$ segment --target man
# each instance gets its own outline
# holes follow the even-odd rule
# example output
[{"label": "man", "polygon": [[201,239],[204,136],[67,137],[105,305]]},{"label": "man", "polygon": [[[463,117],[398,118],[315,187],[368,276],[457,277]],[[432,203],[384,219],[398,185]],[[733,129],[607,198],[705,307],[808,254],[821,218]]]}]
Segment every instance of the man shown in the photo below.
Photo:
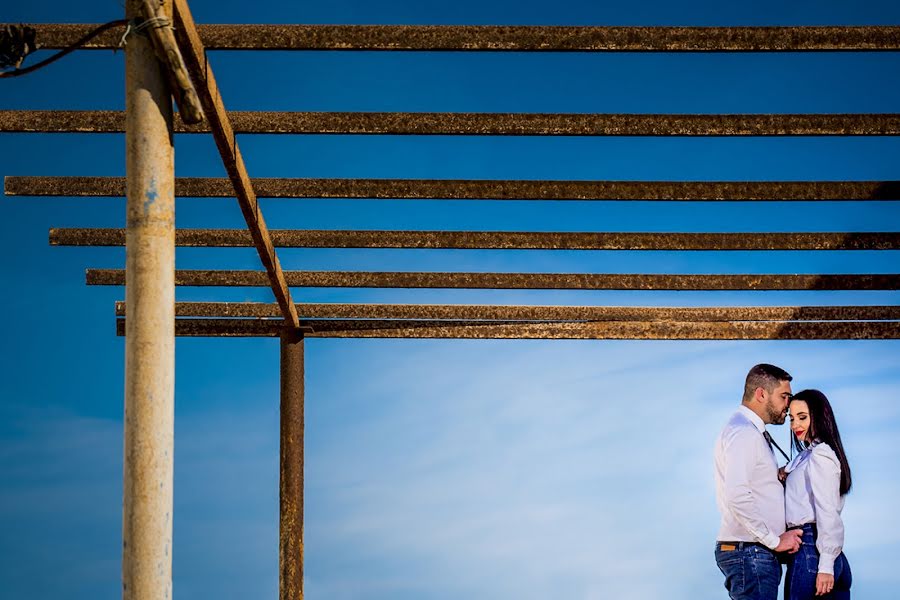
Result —
[{"label": "man", "polygon": [[747,376],[741,405],[722,430],[715,447],[715,471],[717,503],[722,517],[716,545],[716,561],[725,578],[725,586],[732,600],[777,600],[777,593],[782,574],[781,565],[775,553],[797,551],[800,546],[800,530],[785,531],[784,489],[778,479],[778,467],[765,424],[784,424],[791,395],[791,376],[781,368],[768,364],[760,364],[752,367]]}]

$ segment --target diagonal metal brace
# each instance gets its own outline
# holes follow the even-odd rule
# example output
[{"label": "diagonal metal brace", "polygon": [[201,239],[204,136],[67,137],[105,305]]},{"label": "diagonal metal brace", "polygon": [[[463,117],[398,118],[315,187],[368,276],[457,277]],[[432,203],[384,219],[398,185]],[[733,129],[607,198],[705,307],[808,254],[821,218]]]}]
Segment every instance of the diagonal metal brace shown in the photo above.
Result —
[{"label": "diagonal metal brace", "polygon": [[185,0],[174,0],[175,37],[184,58],[187,69],[198,93],[205,114],[226,170],[231,181],[254,244],[257,249],[279,306],[286,321],[292,327],[299,328],[299,321],[293,301],[262,214],[259,210],[257,198],[235,139],[235,135],[212,71],[206,60],[205,50],[189,9]]}]

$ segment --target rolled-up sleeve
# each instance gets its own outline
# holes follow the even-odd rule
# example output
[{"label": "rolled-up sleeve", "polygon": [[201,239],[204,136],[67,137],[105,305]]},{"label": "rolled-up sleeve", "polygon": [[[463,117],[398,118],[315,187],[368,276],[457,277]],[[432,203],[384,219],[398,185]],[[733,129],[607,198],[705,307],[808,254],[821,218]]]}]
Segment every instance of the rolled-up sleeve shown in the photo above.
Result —
[{"label": "rolled-up sleeve", "polygon": [[818,569],[819,573],[834,574],[834,561],[841,553],[844,541],[844,525],[839,511],[840,503],[840,486],[841,468],[837,456],[827,444],[818,444],[812,449],[808,470],[809,484],[812,492],[817,530],[816,546],[820,555]]},{"label": "rolled-up sleeve", "polygon": [[735,431],[733,435],[724,441],[725,464],[724,481],[725,501],[727,508],[748,532],[764,545],[774,550],[780,542],[780,536],[769,530],[759,510],[750,482],[753,469],[758,456],[760,434],[749,428]]}]

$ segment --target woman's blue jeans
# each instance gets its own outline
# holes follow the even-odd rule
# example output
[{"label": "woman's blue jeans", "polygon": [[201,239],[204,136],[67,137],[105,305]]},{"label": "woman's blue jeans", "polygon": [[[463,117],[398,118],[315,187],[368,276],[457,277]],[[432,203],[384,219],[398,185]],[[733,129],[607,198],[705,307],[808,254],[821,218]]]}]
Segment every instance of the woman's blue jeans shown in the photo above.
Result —
[{"label": "woman's blue jeans", "polygon": [[821,596],[816,596],[816,579],[818,571],[819,554],[815,545],[816,534],[814,524],[803,525],[802,544],[800,550],[788,558],[784,597],[785,600],[849,600],[852,575],[849,563],[843,553],[839,555],[834,564],[834,586],[831,592]]}]

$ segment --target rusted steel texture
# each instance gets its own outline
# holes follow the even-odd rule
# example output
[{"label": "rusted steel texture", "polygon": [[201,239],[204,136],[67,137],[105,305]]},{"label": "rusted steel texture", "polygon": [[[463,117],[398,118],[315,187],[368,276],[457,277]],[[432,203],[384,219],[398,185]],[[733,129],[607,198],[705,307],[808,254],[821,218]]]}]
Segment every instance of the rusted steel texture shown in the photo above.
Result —
[{"label": "rusted steel texture", "polygon": [[[672,200],[727,201],[783,200],[792,201],[893,200],[900,199],[900,181],[792,181],[758,182],[588,181],[488,180],[353,179],[255,178],[251,182],[258,197],[278,198],[438,199],[491,200]],[[7,176],[3,185],[7,196],[84,196],[115,197],[124,195],[126,181],[120,177],[77,177]],[[234,193],[230,180],[222,178],[177,178],[174,191],[178,197],[233,197]]]},{"label": "rusted steel texture", "polygon": [[[280,134],[379,134],[402,135],[615,136],[858,136],[900,135],[900,114],[606,114],[479,113],[271,112],[236,112],[228,112],[235,133]],[[30,111],[0,110],[0,132],[79,133],[119,133],[124,131],[123,113],[115,111]],[[175,131],[183,133],[209,133],[209,125],[187,126],[176,118]]]},{"label": "rusted steel texture", "polygon": [[[900,289],[900,274],[750,274],[728,275],[621,274],[563,273],[468,273],[446,272],[369,272],[347,271],[286,271],[285,276],[289,286],[296,287],[414,288],[469,289],[562,289],[595,290],[894,290]],[[269,286],[265,272],[240,270],[175,270],[176,285],[214,287]],[[124,285],[124,269],[87,269],[85,282],[89,285]]]},{"label": "rusted steel texture", "polygon": [[[419,338],[528,339],[709,340],[820,339],[900,339],[900,322],[643,322],[627,321],[564,323],[519,323],[505,324],[428,321],[415,323],[400,321],[364,322],[354,321],[300,321],[305,337],[336,338]],[[280,320],[230,319],[176,319],[176,335],[218,337],[276,337],[282,329]],[[118,318],[117,333],[122,336],[124,319]]]},{"label": "rusted steel texture", "polygon": [[[650,27],[494,26],[348,25],[238,25],[198,25],[204,47],[217,50],[356,50],[511,51],[855,51],[900,50],[900,27],[890,26],[726,27]],[[37,41],[46,49],[66,47],[94,28],[95,24],[29,24],[38,31]],[[122,31],[114,30],[91,41],[87,48],[110,49],[119,47]]]},{"label": "rusted steel texture", "polygon": [[[297,314],[303,318],[332,319],[375,319],[545,321],[582,320],[607,321],[809,321],[859,320],[900,320],[900,306],[770,306],[692,307],[608,306],[500,305],[372,304],[324,303],[297,303]],[[278,304],[246,302],[175,302],[176,317],[235,318],[272,318],[280,316]],[[115,306],[116,316],[126,316],[126,302],[118,301]]]},{"label": "rusted steel texture", "polygon": [[303,566],[304,496],[303,492],[304,478],[304,338],[294,330],[283,331],[281,333],[280,356],[280,427],[279,495],[279,600],[303,600]]},{"label": "rusted steel texture", "polygon": [[[271,242],[277,248],[393,248],[416,249],[511,249],[552,250],[876,250],[900,250],[900,232],[798,233],[654,233],[522,232],[416,231],[295,230],[270,230]],[[176,231],[176,245],[186,247],[249,247],[255,244],[247,230],[215,230],[181,229]],[[125,244],[124,229],[76,229],[60,228],[50,230],[50,244],[78,246],[121,246]]]},{"label": "rusted steel texture", "polygon": [[213,72],[207,61],[206,54],[189,9],[185,0],[173,0],[173,7],[175,38],[183,56],[185,66],[195,87],[206,118],[204,122],[211,130],[224,166],[230,180],[248,228],[244,233],[258,252],[260,259],[270,281],[270,286],[286,320],[293,326],[297,326],[298,318],[263,216],[260,211],[257,199],[238,146],[229,116],[226,112]]}]

